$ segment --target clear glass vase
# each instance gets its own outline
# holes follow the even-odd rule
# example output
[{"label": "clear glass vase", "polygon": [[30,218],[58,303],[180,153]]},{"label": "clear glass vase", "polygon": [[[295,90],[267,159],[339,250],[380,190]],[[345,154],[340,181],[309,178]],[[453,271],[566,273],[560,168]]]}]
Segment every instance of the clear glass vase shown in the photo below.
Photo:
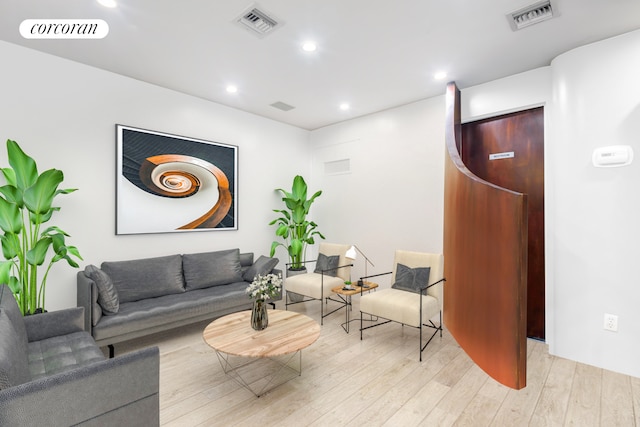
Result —
[{"label": "clear glass vase", "polygon": [[259,299],[254,301],[253,307],[251,315],[251,325],[253,329],[258,331],[263,330],[268,326],[268,320],[267,305],[264,300]]}]

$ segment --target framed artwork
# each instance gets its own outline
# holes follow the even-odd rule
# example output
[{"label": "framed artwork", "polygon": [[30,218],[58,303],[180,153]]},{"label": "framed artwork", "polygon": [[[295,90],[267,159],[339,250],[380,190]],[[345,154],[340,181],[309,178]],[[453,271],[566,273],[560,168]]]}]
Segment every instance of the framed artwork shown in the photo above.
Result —
[{"label": "framed artwork", "polygon": [[238,147],[230,145],[135,128],[117,124],[116,129],[117,137],[116,234],[131,234],[223,230],[237,230],[237,193]]}]

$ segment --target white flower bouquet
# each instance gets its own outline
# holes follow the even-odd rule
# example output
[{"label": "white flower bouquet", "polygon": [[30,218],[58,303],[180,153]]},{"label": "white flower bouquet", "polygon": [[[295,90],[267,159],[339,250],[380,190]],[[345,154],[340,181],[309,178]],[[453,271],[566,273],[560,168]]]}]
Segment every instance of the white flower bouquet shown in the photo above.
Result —
[{"label": "white flower bouquet", "polygon": [[281,275],[271,274],[264,275],[266,276],[259,275],[255,277],[252,283],[247,287],[246,292],[252,299],[259,300],[264,300],[272,298],[279,294],[281,290],[283,281]]}]

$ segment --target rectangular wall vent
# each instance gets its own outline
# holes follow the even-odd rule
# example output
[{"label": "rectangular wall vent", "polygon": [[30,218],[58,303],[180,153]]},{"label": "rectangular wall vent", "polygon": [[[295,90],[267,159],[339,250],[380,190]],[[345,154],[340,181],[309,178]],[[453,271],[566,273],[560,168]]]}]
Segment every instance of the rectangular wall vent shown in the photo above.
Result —
[{"label": "rectangular wall vent", "polygon": [[324,163],[324,173],[327,175],[333,175],[346,174],[351,172],[350,165],[350,159],[340,159],[342,160],[328,161]]},{"label": "rectangular wall vent", "polygon": [[552,18],[556,15],[551,4],[550,0],[548,0],[539,2],[518,10],[507,15],[507,18],[513,31],[516,31],[521,29],[544,21]]},{"label": "rectangular wall vent", "polygon": [[261,37],[265,36],[281,26],[277,19],[263,11],[253,5],[236,19],[236,22],[253,33]]},{"label": "rectangular wall vent", "polygon": [[269,105],[280,110],[287,112],[285,111],[289,111],[295,108],[295,107],[280,101],[276,102]]}]

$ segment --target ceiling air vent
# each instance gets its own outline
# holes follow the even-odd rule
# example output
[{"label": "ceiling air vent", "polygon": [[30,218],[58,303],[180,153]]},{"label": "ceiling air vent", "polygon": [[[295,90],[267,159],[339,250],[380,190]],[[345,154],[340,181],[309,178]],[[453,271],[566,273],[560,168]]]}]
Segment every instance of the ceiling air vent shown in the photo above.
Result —
[{"label": "ceiling air vent", "polygon": [[518,10],[507,15],[511,27],[513,31],[516,31],[531,25],[553,18],[555,15],[550,0],[539,2]]},{"label": "ceiling air vent", "polygon": [[289,111],[295,108],[295,107],[280,101],[276,102],[269,105],[280,110],[287,112],[285,111]]},{"label": "ceiling air vent", "polygon": [[278,22],[276,18],[270,16],[265,12],[259,9],[253,5],[242,14],[236,21],[244,27],[260,37],[263,37],[280,27],[282,24]]}]

